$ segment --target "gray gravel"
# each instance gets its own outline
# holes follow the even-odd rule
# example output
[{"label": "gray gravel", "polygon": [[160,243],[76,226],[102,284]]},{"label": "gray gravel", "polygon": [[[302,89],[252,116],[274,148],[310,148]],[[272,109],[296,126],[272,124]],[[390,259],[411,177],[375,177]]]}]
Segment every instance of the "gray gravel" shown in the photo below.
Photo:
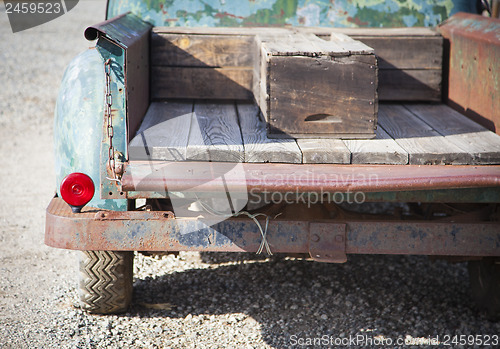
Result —
[{"label": "gray gravel", "polygon": [[426,257],[403,256],[351,256],[347,265],[331,265],[275,256],[265,259],[249,254],[182,253],[177,257],[170,255],[160,259],[138,255],[136,259],[133,305],[128,313],[118,316],[91,316],[74,306],[77,300],[77,252],[53,249],[43,245],[44,211],[55,189],[52,148],[52,117],[57,90],[64,68],[75,54],[89,46],[82,34],[85,26],[104,19],[105,1],[82,0],[70,13],[45,25],[13,35],[2,7],[0,14],[0,174],[0,347],[8,348],[287,348],[301,338],[305,341],[316,337],[347,338],[358,334],[372,338],[424,337],[440,335],[491,335],[500,333],[500,324],[487,321],[469,305],[468,280],[465,263],[451,264],[441,261],[431,262]]}]

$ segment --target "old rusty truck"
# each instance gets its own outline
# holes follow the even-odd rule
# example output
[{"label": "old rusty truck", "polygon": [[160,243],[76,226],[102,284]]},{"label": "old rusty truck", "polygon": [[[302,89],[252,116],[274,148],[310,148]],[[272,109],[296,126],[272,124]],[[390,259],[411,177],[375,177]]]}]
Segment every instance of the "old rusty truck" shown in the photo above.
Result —
[{"label": "old rusty truck", "polygon": [[132,300],[134,252],[218,251],[291,254],[321,262],[344,263],[350,254],[405,254],[441,257],[470,263],[471,297],[491,318],[500,315],[500,19],[478,14],[472,2],[455,0],[390,2],[344,1],[224,1],[108,0],[107,21],[88,27],[83,35],[96,46],[77,56],[66,69],[57,101],[54,126],[57,192],[47,208],[45,243],[54,247],[82,251],[80,288],[81,306],[93,313],[125,312]]}]

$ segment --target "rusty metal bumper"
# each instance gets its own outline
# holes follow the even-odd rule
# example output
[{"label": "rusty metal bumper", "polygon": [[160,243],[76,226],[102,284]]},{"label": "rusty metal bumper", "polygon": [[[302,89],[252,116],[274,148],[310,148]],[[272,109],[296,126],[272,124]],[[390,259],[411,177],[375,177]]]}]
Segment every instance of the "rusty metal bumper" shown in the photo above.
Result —
[{"label": "rusty metal bumper", "polygon": [[[266,239],[272,252],[297,253],[308,253],[317,261],[344,262],[347,254],[401,254],[467,256],[500,256],[500,224],[491,222],[470,223],[415,221],[338,221],[332,220],[315,222],[273,219],[269,224]],[[53,198],[47,210],[45,242],[49,246],[67,249],[86,250],[176,251],[215,251],[256,252],[262,241],[262,236],[255,222],[246,218],[233,218],[214,224],[190,218],[186,219],[172,218],[169,212],[135,211],[121,212],[100,210],[88,207],[78,214],[72,213],[68,205],[58,198]]]},{"label": "rusty metal bumper", "polygon": [[[500,187],[500,165],[481,166],[461,165],[434,166],[424,165],[361,165],[250,163],[209,162],[135,161],[126,164],[121,184],[123,192],[143,192],[143,197],[149,197],[150,192],[181,191],[196,187],[198,191],[212,192],[220,190],[219,181],[223,177],[232,190],[262,192],[266,191],[279,192],[286,192],[290,191],[307,192],[322,190],[327,191],[362,191],[367,192],[428,190],[460,188]],[[224,175],[237,165],[242,169],[234,172],[230,177]]]}]

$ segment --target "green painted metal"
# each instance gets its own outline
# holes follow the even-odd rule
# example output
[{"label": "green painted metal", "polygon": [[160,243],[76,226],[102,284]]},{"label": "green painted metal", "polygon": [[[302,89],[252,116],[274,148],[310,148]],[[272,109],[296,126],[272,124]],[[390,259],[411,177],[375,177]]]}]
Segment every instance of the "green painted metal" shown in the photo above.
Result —
[{"label": "green painted metal", "polygon": [[[125,78],[124,68],[125,56],[125,49],[112,42],[106,38],[102,37],[97,41],[96,48],[100,53],[104,62],[111,58],[111,88],[112,102],[113,146],[116,152],[123,154],[127,154],[126,117]],[[107,122],[104,118],[104,113],[101,113],[101,121],[100,130],[102,130],[101,137],[102,141],[99,161],[100,167],[100,194],[102,198],[116,199],[124,196],[119,194],[121,193],[116,181],[109,180],[111,173],[108,169],[109,139],[107,135]],[[100,66],[104,73],[104,63]],[[104,91],[102,97],[104,99]]]},{"label": "green painted metal", "polygon": [[67,68],[62,81],[56,105],[54,128],[55,162],[56,180],[57,189],[59,194],[59,185],[64,177],[69,174],[75,172],[85,173],[91,177],[96,187],[94,197],[88,205],[100,208],[118,210],[126,210],[126,200],[106,200],[100,198],[100,180],[99,165],[104,107],[104,61],[99,49],[89,49],[74,58]]},{"label": "green painted metal", "polygon": [[[102,58],[102,62],[111,61],[111,86],[112,104],[111,109],[112,115],[114,159],[125,163],[128,152],[127,148],[129,127],[128,113],[132,110],[138,111],[132,107],[134,103],[147,105],[149,101],[149,94],[142,95],[147,84],[135,86],[140,90],[132,93],[136,80],[148,80],[148,74],[144,77],[134,75],[126,70],[128,66],[142,63],[135,58],[145,56],[147,61],[149,52],[139,52],[144,46],[134,46],[143,39],[149,40],[150,25],[132,14],[126,14],[112,20],[97,24],[86,29],[85,37],[90,40],[98,39],[96,47]],[[108,165],[110,141],[108,134],[108,124],[102,112],[102,123],[100,127],[102,130],[100,158],[96,163],[100,164],[100,192],[101,198],[125,200],[125,195],[120,189],[119,182],[114,178]],[[104,73],[104,63],[100,64]],[[134,96],[140,96],[141,100],[137,100]],[[146,65],[144,68],[150,69]]]},{"label": "green painted metal", "polygon": [[475,2],[464,0],[340,0],[333,1],[327,0],[246,0],[242,1],[222,0],[108,0],[107,18],[112,18],[120,14],[130,11],[156,26],[206,26],[210,27],[225,26],[315,26],[338,27],[394,27],[435,26],[453,14],[460,11],[469,12],[475,12]]},{"label": "green painted metal", "polygon": [[114,42],[124,48],[130,48],[144,32],[148,32],[151,27],[151,25],[135,15],[131,13],[126,13],[118,17],[111,20],[96,24],[87,28],[85,31],[85,37],[89,40],[96,40],[101,34],[109,38]]},{"label": "green painted metal", "polygon": [[66,175],[73,172],[82,172],[88,174],[94,182],[96,188],[94,196],[89,205],[100,208],[121,211],[127,210],[127,202],[117,183],[109,180],[110,174],[107,169],[108,149],[107,124],[104,114],[105,73],[104,62],[111,59],[111,83],[113,126],[114,131],[113,144],[115,151],[124,154],[122,158],[123,162],[127,153],[127,132],[126,63],[126,51],[128,46],[133,45],[135,36],[149,30],[150,25],[130,14],[112,22],[93,27],[86,31],[86,37],[91,40],[99,38],[94,49],[89,50],[76,57],[69,65],[62,81],[55,114],[55,147],[57,186]]}]

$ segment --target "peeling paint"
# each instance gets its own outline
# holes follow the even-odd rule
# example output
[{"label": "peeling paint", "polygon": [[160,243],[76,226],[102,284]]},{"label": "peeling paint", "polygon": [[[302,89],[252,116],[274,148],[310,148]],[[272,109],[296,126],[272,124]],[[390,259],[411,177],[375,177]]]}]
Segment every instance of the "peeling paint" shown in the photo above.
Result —
[{"label": "peeling paint", "polygon": [[475,10],[471,1],[455,0],[339,0],[258,0],[236,1],[198,0],[175,1],[171,0],[110,0],[108,4],[108,18],[130,11],[156,26],[277,26],[316,26],[339,27],[387,27],[410,26],[435,26],[445,20],[451,15],[459,11],[470,12]]}]

